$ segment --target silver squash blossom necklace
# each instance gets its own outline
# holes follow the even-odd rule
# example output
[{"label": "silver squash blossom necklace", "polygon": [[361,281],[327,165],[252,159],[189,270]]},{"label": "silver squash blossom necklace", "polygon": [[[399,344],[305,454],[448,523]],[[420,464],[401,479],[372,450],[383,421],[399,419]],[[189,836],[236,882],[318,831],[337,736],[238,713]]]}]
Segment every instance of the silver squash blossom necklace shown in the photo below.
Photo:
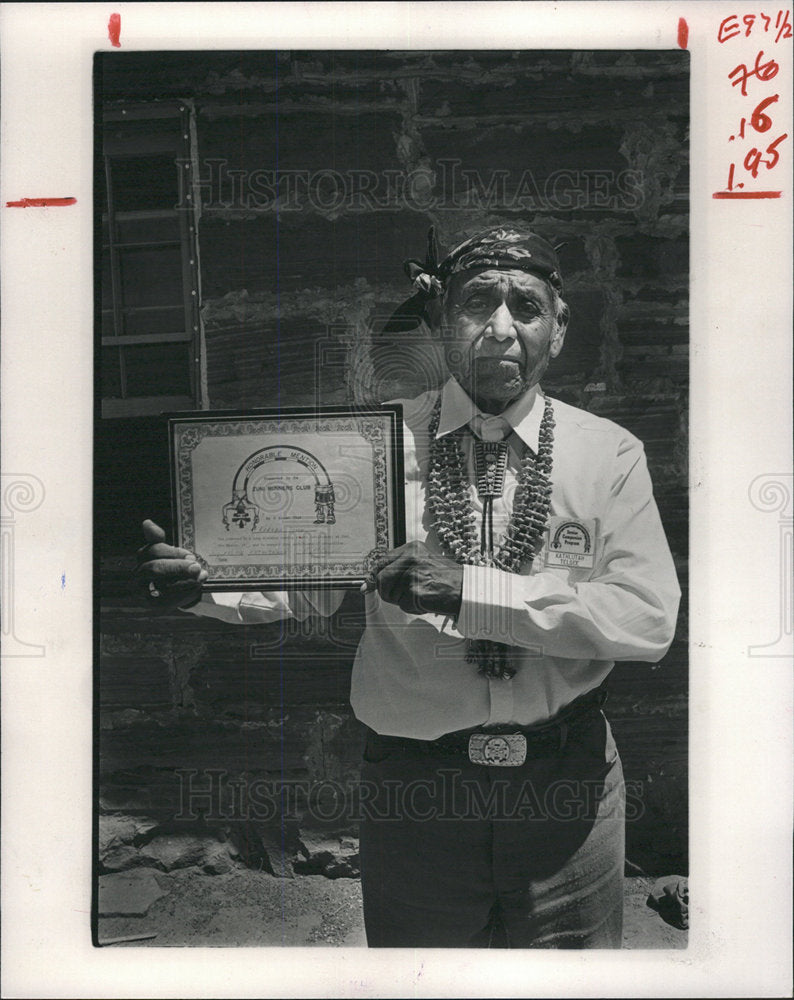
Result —
[{"label": "silver squash blossom necklace", "polygon": [[[440,395],[432,412],[429,425],[430,447],[427,499],[435,530],[443,548],[452,559],[461,564],[490,566],[516,574],[536,554],[540,540],[548,522],[552,487],[551,482],[554,418],[551,401],[546,397],[539,433],[537,456],[528,448],[521,464],[513,506],[508,525],[498,547],[494,549],[492,516],[493,500],[503,493],[509,445],[506,441],[488,442],[475,440],[475,469],[478,493],[483,505],[481,528],[477,530],[477,516],[471,505],[467,467],[461,443],[463,427],[437,439],[442,400]],[[469,639],[466,662],[477,663],[481,674],[489,678],[508,679],[517,672],[510,662],[511,646],[487,639]]]}]

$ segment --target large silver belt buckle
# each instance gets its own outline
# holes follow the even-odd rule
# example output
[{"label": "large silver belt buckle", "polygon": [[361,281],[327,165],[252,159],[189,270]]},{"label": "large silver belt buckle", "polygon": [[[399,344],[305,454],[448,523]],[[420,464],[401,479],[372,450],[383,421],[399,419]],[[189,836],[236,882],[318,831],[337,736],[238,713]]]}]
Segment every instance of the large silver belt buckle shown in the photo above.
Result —
[{"label": "large silver belt buckle", "polygon": [[525,762],[527,750],[527,744],[526,737],[521,733],[500,735],[484,733],[472,733],[469,739],[468,754],[470,762],[491,766],[498,766],[511,767],[519,766]]}]

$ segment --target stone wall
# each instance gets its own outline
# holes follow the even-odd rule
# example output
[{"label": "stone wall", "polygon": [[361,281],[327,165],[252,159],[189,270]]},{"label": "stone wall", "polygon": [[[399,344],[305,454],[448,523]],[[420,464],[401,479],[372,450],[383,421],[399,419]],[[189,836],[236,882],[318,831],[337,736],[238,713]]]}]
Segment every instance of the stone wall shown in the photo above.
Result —
[{"label": "stone wall", "polygon": [[[522,220],[558,244],[572,317],[564,351],[543,382],[552,395],[620,422],[644,440],[659,505],[685,591],[676,642],[661,665],[622,663],[614,671],[609,714],[642,810],[628,825],[628,855],[648,871],[682,870],[686,864],[687,635],[688,143],[688,58],[686,52],[312,52],[115,55],[106,61],[102,84],[106,102],[180,97],[194,103],[202,202],[199,235],[202,316],[209,404],[214,408],[386,399],[423,391],[441,378],[439,360],[422,327],[403,337],[382,334],[384,319],[411,293],[400,266],[407,257],[422,257],[430,224],[446,249],[484,225]],[[347,704],[350,665],[362,624],[361,602],[351,594],[338,615],[305,634],[286,625],[233,627],[183,614],[155,618],[135,603],[127,581],[141,517],[169,520],[167,456],[162,428],[157,420],[103,421],[97,428],[97,536],[100,552],[99,814],[101,870],[198,864],[208,872],[248,863],[286,876],[301,872],[355,873],[355,779],[361,734]],[[282,824],[267,805],[277,785],[290,786]]]}]

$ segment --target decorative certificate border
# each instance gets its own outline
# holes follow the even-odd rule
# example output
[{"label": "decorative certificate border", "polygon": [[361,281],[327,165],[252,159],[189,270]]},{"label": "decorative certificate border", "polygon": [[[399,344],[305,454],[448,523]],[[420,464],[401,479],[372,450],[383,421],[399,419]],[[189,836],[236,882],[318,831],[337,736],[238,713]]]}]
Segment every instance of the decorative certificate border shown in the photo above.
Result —
[{"label": "decorative certificate border", "polygon": [[[319,408],[291,407],[277,410],[217,411],[171,414],[168,419],[172,492],[172,515],[176,544],[195,553],[209,574],[205,590],[236,590],[350,588],[359,587],[367,574],[369,557],[405,542],[402,406],[390,403],[377,410],[358,410],[334,406]],[[268,454],[288,447],[298,463],[312,473],[317,482],[315,498],[319,518],[334,519],[334,487],[326,470],[327,441],[332,440],[335,448],[346,434],[360,447],[362,439],[370,445],[375,546],[362,558],[335,557],[332,561],[267,558],[233,565],[222,565],[204,560],[196,526],[196,497],[206,473],[198,474],[194,457],[197,446],[206,438],[252,438],[252,447],[241,450],[246,456],[232,482],[232,499],[223,509],[223,523],[256,524],[258,514],[245,489],[250,473],[276,457]],[[310,450],[291,444],[289,439],[297,434],[313,436]],[[289,537],[290,525],[284,526],[284,534]],[[294,553],[296,547],[285,546]]]}]

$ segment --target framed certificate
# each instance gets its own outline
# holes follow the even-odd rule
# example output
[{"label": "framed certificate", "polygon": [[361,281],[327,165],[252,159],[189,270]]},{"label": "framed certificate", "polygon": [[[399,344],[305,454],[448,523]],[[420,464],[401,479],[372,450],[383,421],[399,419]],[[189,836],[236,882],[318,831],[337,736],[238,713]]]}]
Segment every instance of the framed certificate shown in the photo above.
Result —
[{"label": "framed certificate", "polygon": [[209,575],[206,590],[267,590],[361,586],[373,555],[405,542],[401,406],[390,404],[374,411],[337,407],[205,412],[171,415],[169,421],[174,536],[178,545],[194,553]]}]

